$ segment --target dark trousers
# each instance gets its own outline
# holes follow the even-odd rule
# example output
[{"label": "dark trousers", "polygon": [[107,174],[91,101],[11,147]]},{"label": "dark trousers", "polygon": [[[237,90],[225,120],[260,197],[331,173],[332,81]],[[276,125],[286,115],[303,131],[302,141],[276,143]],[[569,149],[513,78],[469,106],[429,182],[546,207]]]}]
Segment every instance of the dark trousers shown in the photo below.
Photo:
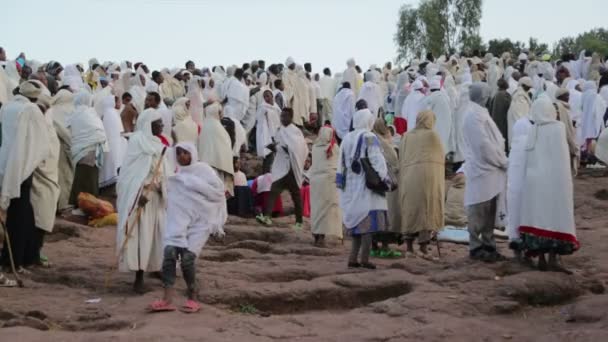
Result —
[{"label": "dark trousers", "polygon": [[164,250],[164,255],[162,267],[162,276],[163,286],[166,288],[171,288],[174,286],[176,278],[176,268],[178,257],[181,261],[181,265],[182,273],[188,289],[188,298],[193,299],[196,295],[197,290],[196,279],[196,268],[195,263],[197,256],[185,248],[170,246],[166,246]]},{"label": "dark trousers", "polygon": [[32,184],[32,178],[31,176],[23,182],[20,187],[21,197],[12,199],[7,210],[6,223],[6,227],[10,240],[5,237],[1,258],[1,264],[6,267],[10,266],[10,257],[7,242],[10,242],[14,262],[16,268],[29,266],[40,262],[40,251],[44,234],[43,231],[35,227],[35,222],[33,210],[30,200],[30,195]]},{"label": "dark trousers", "polygon": [[294,203],[296,220],[297,223],[303,223],[303,209],[300,189],[296,181],[292,170],[290,170],[286,176],[278,180],[274,181],[271,187],[269,199],[264,210],[264,215],[270,217],[272,213],[276,199],[280,196],[283,191],[288,190]]}]

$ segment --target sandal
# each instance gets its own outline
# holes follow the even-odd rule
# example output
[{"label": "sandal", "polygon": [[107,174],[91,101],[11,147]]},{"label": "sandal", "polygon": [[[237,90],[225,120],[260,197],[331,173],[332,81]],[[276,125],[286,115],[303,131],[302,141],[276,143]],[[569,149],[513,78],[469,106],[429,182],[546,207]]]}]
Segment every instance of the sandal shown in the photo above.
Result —
[{"label": "sandal", "polygon": [[7,287],[7,288],[11,287],[15,287],[18,285],[16,281],[8,278],[2,273],[0,273],[0,287]]},{"label": "sandal", "polygon": [[196,302],[193,300],[187,300],[186,302],[180,309],[181,312],[190,314],[199,312],[201,308],[200,304]]},{"label": "sandal", "polygon": [[147,311],[151,313],[167,312],[171,312],[176,310],[176,309],[173,305],[169,303],[164,300],[157,300],[152,303],[147,307]]}]

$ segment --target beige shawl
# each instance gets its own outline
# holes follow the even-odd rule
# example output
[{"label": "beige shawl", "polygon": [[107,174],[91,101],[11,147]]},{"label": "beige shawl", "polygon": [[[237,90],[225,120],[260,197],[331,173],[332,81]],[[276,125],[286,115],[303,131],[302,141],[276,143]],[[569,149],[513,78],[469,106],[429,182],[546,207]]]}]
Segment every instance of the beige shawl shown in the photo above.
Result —
[{"label": "beige shawl", "polygon": [[559,100],[554,103],[556,104],[559,116],[558,120],[565,124],[567,142],[568,144],[571,161],[571,169],[573,176],[577,175],[579,159],[580,157],[580,150],[576,143],[576,130],[572,122],[570,114],[570,108],[569,104]]},{"label": "beige shawl", "polygon": [[175,135],[175,143],[189,142],[196,145],[198,137],[198,126],[192,118],[187,108],[187,104],[190,100],[186,97],[182,97],[175,102],[172,107],[174,114],[174,118],[175,126],[172,128]]},{"label": "beige shawl", "polygon": [[312,165],[308,173],[311,189],[311,230],[313,234],[333,235],[339,238],[343,238],[342,219],[342,212],[339,205],[338,191],[335,185],[336,174],[339,160],[339,147],[335,142],[334,132],[333,128],[326,126],[321,129],[312,149]]},{"label": "beige shawl", "polygon": [[[382,148],[382,152],[387,164],[390,177],[394,180],[399,180],[399,160],[397,152],[392,143],[392,138],[385,122],[382,118],[377,118],[373,127],[373,133],[377,135]],[[395,190],[386,193],[388,212],[389,230],[393,232],[402,233],[400,200],[399,191]]]},{"label": "beige shawl", "polygon": [[409,235],[423,231],[437,231],[444,226],[445,162],[445,156],[439,136],[434,132],[435,114],[429,111],[424,111],[418,114],[415,130],[405,134],[401,142],[400,151],[400,162],[399,191],[401,200],[402,226],[404,231]]}]

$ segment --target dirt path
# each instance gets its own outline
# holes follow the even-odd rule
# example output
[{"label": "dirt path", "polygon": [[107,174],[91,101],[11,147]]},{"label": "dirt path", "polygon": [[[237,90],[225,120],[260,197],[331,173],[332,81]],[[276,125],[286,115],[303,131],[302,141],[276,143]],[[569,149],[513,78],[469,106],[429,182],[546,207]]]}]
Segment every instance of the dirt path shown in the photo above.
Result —
[{"label": "dirt path", "polygon": [[[604,285],[608,280],[608,233],[607,196],[597,191],[607,188],[607,179],[594,174],[584,174],[576,180],[576,218],[583,250],[565,259],[566,266],[576,272],[573,276],[533,271],[509,262],[491,265],[468,261],[466,246],[443,244],[443,261],[435,263],[418,259],[374,260],[380,267],[375,271],[348,270],[346,265],[349,243],[342,245],[336,240],[331,248],[322,249],[311,247],[312,239],[307,232],[297,233],[289,229],[291,219],[279,219],[274,228],[262,228],[250,220],[230,218],[225,242],[208,244],[200,257],[198,268],[203,308],[201,314],[189,315],[178,313],[149,315],[144,312],[145,306],[161,295],[160,280],[146,279],[149,290],[143,297],[130,293],[132,274],[113,273],[108,288],[104,282],[113,259],[115,228],[91,228],[63,221],[58,221],[57,230],[43,250],[54,264],[53,269],[37,270],[25,279],[26,289],[0,289],[0,337],[1,341],[102,341],[111,340],[181,341],[405,341],[608,341],[608,295],[604,294]],[[101,298],[99,303],[86,305],[85,300]],[[504,243],[499,246],[504,253],[509,254]],[[186,287],[178,279],[180,293]]]}]

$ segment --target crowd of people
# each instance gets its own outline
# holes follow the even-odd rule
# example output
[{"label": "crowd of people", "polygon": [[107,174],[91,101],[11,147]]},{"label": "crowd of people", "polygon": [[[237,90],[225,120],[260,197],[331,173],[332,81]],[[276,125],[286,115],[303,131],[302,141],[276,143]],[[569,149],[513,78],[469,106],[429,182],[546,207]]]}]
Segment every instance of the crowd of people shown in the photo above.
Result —
[{"label": "crowd of people", "polygon": [[[1,263],[5,272],[12,263],[18,273],[29,273],[31,266],[49,266],[48,258],[41,254],[45,233],[53,230],[56,213],[77,207],[80,193],[98,196],[103,188],[115,186],[118,217],[116,241],[119,271],[135,273],[134,291],[143,292],[145,272],[160,272],[165,290],[164,298],[149,305],[152,311],[174,310],[172,289],[178,260],[188,287],[188,299],[181,310],[197,312],[195,260],[211,235],[223,236],[228,214],[254,217],[263,225],[272,225],[272,219],[283,212],[280,194],[287,189],[295,206],[295,230],[303,229],[304,216],[309,216],[315,247],[326,247],[326,236],[353,239],[347,267],[376,269],[369,256],[392,257],[403,255],[388,245],[406,243],[406,256],[437,260],[429,246],[449,220],[469,229],[469,258],[489,262],[504,260],[495,243],[494,229],[504,225],[517,260],[530,264],[538,257],[538,269],[568,272],[559,259],[579,249],[574,220],[573,179],[580,166],[608,160],[608,136],[604,137],[608,99],[608,69],[597,53],[586,52],[557,59],[524,51],[519,55],[455,55],[414,59],[405,67],[371,65],[365,72],[350,58],[344,71],[333,75],[328,67],[315,74],[310,63],[298,64],[294,58],[267,66],[261,59],[239,66],[200,68],[191,60],[184,67],[151,71],[143,62],[100,62],[93,57],[87,64],[40,63],[21,54],[11,61],[0,47],[0,121],[2,129],[0,152],[1,208],[6,211],[6,233]],[[246,152],[261,162],[261,173],[244,175],[239,162]],[[0,273],[1,286],[16,286],[6,274]]]}]

